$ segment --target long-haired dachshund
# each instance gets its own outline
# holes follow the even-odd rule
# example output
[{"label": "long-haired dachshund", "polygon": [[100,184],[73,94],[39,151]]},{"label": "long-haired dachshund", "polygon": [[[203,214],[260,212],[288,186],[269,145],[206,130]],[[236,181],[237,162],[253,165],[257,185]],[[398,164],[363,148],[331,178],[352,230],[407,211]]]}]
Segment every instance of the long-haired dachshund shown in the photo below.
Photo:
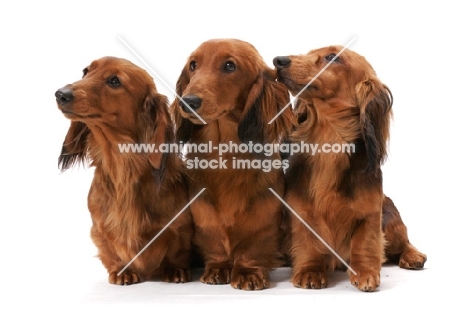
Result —
[{"label": "long-haired dachshund", "polygon": [[[337,55],[343,47],[333,46],[310,51],[307,55],[275,57],[274,61],[278,74],[278,80],[286,85],[293,95],[299,94],[295,109],[298,124],[290,137],[291,142],[304,142],[328,147],[322,151],[330,151],[330,146],[349,146],[335,152],[317,152],[314,156],[307,152],[289,157],[290,167],[286,174],[286,201],[353,270],[348,270],[351,283],[362,291],[373,291],[380,285],[380,270],[385,257],[385,249],[390,258],[399,260],[400,266],[407,268],[422,268],[427,257],[409,243],[405,227],[392,201],[383,195],[381,164],[385,161],[393,100],[391,92],[377,77],[373,69],[365,58],[349,50]],[[327,272],[336,268],[343,268],[343,264],[296,217],[291,216],[292,233],[291,250],[293,269],[292,281],[295,286],[303,288],[323,288],[327,286]],[[319,73],[326,65],[330,65],[320,75]]]},{"label": "long-haired dachshund", "polygon": [[92,220],[91,237],[98,249],[98,255],[109,274],[109,282],[113,284],[132,284],[159,277],[168,282],[186,282],[190,280],[191,240],[193,225],[188,211],[181,214],[125,271],[120,272],[161,230],[189,202],[186,182],[183,176],[183,162],[178,154],[121,152],[118,144],[151,144],[156,146],[174,141],[174,130],[166,97],[158,93],[151,77],[142,69],[126,60],[112,57],[104,57],[91,63],[85,70],[82,80],[62,87],[55,94],[58,107],[71,122],[59,159],[59,168],[66,170],[75,164],[89,160],[95,168],[94,176],[88,198],[88,205]]},{"label": "long-haired dachshund", "polygon": [[[204,259],[205,268],[200,280],[208,284],[230,284],[234,288],[248,290],[261,290],[269,287],[269,269],[279,266],[282,212],[281,202],[268,190],[272,187],[278,194],[283,195],[284,185],[283,169],[288,165],[282,162],[279,153],[243,152],[233,147],[220,157],[216,149],[210,152],[188,150],[186,163],[188,168],[190,194],[195,194],[204,186],[205,191],[191,206],[195,229],[194,243]],[[177,139],[192,146],[211,143],[216,148],[223,144],[261,146],[278,142],[287,135],[292,125],[293,115],[292,109],[286,109],[273,123],[268,124],[289,101],[289,94],[285,86],[275,81],[277,72],[267,66],[255,48],[249,43],[233,39],[220,39],[203,42],[190,56],[179,77],[176,90],[179,97],[173,102],[172,111],[175,119]],[[194,165],[205,161],[205,169]],[[206,168],[208,162],[214,165]]]}]

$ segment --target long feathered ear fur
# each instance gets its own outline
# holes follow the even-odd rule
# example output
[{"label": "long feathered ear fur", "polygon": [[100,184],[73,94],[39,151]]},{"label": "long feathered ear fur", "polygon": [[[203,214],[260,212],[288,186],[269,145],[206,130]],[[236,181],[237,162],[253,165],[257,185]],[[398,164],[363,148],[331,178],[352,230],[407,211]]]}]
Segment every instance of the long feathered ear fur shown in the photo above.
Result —
[{"label": "long feathered ear fur", "polygon": [[[278,142],[288,136],[294,124],[292,108],[288,106],[280,115],[276,116],[290,101],[289,94],[285,86],[275,81],[275,74],[271,71],[265,69],[257,78],[250,90],[247,99],[238,128],[238,134],[241,141],[245,143],[251,141],[255,143],[271,143]],[[275,117],[277,118],[270,124],[267,124]]]},{"label": "long feathered ear fur", "polygon": [[71,121],[71,123],[63,143],[62,148],[60,155],[58,159],[58,166],[61,171],[64,171],[72,167],[78,163],[84,163],[87,159],[87,142],[88,136],[90,132],[88,127],[84,123],[77,121]]},{"label": "long feathered ear fur", "polygon": [[388,87],[380,82],[377,78],[368,78],[356,85],[356,93],[360,108],[360,118],[361,132],[365,145],[368,163],[367,171],[375,172],[385,160],[387,155],[387,145],[389,137],[390,125],[392,114],[391,110],[393,102],[393,97]]},{"label": "long feathered ear fur", "polygon": [[294,127],[290,136],[291,140],[296,141],[308,141],[311,136],[311,132],[310,132],[317,120],[316,110],[314,108],[312,104],[301,98],[297,98],[295,105],[294,112],[296,124]]},{"label": "long feathered ear fur", "polygon": [[185,143],[189,141],[192,130],[194,124],[181,116],[179,104],[179,96],[183,96],[182,95],[185,89],[189,83],[189,76],[186,69],[184,68],[181,73],[176,84],[176,94],[178,95],[171,106],[171,111],[174,121],[176,128],[176,137],[177,141],[181,141]]},{"label": "long feathered ear fur", "polygon": [[[156,149],[161,145],[165,143],[172,143],[174,140],[174,130],[169,112],[168,101],[166,96],[153,92],[147,96],[144,102],[139,116],[143,131],[141,139],[144,143],[154,145]],[[148,160],[153,168],[163,173],[166,166],[167,154],[159,152],[153,152],[148,154]]]}]

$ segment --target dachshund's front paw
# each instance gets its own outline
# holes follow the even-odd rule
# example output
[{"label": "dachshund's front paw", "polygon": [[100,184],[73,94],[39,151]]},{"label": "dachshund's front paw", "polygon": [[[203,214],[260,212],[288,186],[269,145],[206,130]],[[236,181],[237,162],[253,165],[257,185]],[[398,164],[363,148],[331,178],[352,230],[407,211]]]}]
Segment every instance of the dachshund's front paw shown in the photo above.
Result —
[{"label": "dachshund's front paw", "polygon": [[366,292],[372,292],[376,290],[376,289],[380,284],[380,273],[373,270],[357,270],[357,275],[351,274],[350,279],[351,284],[352,284],[360,290]]},{"label": "dachshund's front paw", "polygon": [[129,285],[134,284],[142,282],[141,281],[140,277],[134,272],[128,269],[124,271],[119,275],[118,276],[118,272],[113,272],[109,273],[109,277],[108,280],[110,284],[123,285]]},{"label": "dachshund's front paw", "polygon": [[206,284],[215,285],[225,284],[229,284],[231,280],[231,269],[229,268],[206,268],[202,276],[200,277],[200,281]]},{"label": "dachshund's front paw", "polygon": [[291,281],[295,287],[306,289],[322,289],[327,287],[328,283],[328,278],[326,272],[316,271],[303,271],[294,275]]},{"label": "dachshund's front paw", "polygon": [[235,268],[232,273],[232,277],[231,286],[236,289],[249,290],[260,290],[269,288],[270,284],[268,280],[268,273],[264,271],[266,269],[256,268]]},{"label": "dachshund's front paw", "polygon": [[179,269],[173,268],[175,269],[164,269],[163,272],[163,276],[162,278],[164,282],[175,283],[183,283],[190,282],[191,280],[191,274],[189,269],[177,268]]}]

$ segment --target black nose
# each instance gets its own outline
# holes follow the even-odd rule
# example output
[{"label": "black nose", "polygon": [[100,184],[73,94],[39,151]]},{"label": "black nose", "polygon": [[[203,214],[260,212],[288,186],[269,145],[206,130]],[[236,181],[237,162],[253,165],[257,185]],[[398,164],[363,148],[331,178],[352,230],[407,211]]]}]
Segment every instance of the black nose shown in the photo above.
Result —
[{"label": "black nose", "polygon": [[275,57],[273,61],[275,67],[279,69],[287,67],[290,65],[291,61],[287,56],[277,56],[279,57]]},{"label": "black nose", "polygon": [[69,103],[73,101],[74,97],[73,92],[70,88],[66,87],[63,87],[56,91],[55,95],[57,103],[60,105],[64,105]]},{"label": "black nose", "polygon": [[191,109],[195,111],[196,110],[201,106],[202,100],[201,98],[195,95],[189,95],[182,97],[182,101],[179,101],[179,104],[182,108],[184,112],[191,113],[192,111],[186,106],[188,105]]}]

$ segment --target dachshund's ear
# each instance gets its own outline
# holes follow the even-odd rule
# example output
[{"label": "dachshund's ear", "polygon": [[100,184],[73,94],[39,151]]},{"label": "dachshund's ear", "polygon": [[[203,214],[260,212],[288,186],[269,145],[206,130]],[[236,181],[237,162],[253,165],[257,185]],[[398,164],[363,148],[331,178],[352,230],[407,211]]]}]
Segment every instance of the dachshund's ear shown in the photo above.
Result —
[{"label": "dachshund's ear", "polygon": [[82,164],[87,158],[87,140],[90,133],[89,129],[84,123],[77,121],[71,121],[71,123],[63,143],[61,153],[58,159],[58,165],[60,170],[64,171],[72,167],[76,164],[81,162]]},{"label": "dachshund's ear", "polygon": [[309,110],[310,110],[309,106],[307,101],[301,98],[297,98],[295,103],[294,110],[295,119],[297,123],[297,125],[300,125],[306,122],[310,122],[312,118],[312,116]]},{"label": "dachshund's ear", "polygon": [[[143,143],[152,145],[158,151],[159,146],[164,144],[173,142],[174,138],[174,130],[170,116],[167,97],[161,94],[153,92],[147,96],[143,104],[143,110],[140,116],[141,121],[143,124],[141,127],[144,132],[142,136]],[[148,155],[148,160],[153,168],[161,173],[164,171],[167,159],[167,154],[160,152],[150,152]]]},{"label": "dachshund's ear", "polygon": [[294,127],[290,136],[292,141],[310,141],[311,137],[311,131],[316,123],[317,115],[315,108],[313,104],[301,98],[297,98],[294,109],[294,118],[296,122]]},{"label": "dachshund's ear", "polygon": [[288,136],[294,124],[292,108],[289,106],[285,108],[289,103],[290,99],[286,86],[275,81],[274,73],[267,70],[259,75],[250,90],[247,99],[238,128],[238,134],[241,141],[245,143],[251,141],[255,143],[271,143],[278,142]]},{"label": "dachshund's ear", "polygon": [[177,94],[176,98],[171,106],[171,113],[173,117],[176,128],[176,137],[177,141],[181,141],[185,143],[189,141],[193,126],[193,123],[186,119],[181,116],[180,109],[180,101],[179,97],[181,97],[185,89],[188,85],[190,80],[187,70],[184,68],[181,73],[178,79],[176,86],[176,94]]},{"label": "dachshund's ear", "polygon": [[379,168],[387,156],[387,145],[389,137],[390,125],[392,114],[391,110],[393,102],[393,97],[391,92],[387,86],[383,84],[376,78],[372,77],[360,82],[356,87],[356,92],[360,110],[360,120],[361,132],[365,145],[368,162],[367,170],[372,172]]}]

